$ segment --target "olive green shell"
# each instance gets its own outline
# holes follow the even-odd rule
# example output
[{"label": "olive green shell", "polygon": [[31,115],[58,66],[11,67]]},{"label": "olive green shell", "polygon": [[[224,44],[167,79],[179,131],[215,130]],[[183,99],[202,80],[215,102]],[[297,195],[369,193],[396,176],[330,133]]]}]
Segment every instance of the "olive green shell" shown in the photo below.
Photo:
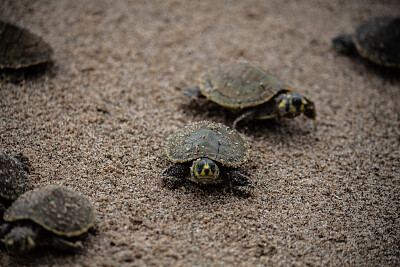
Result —
[{"label": "olive green shell", "polygon": [[41,226],[47,230],[55,234],[68,237],[77,236],[87,231],[93,225],[95,218],[95,210],[88,198],[68,188],[59,186],[46,186],[25,193],[13,203],[11,207],[7,209],[4,215],[4,220],[8,222],[13,222],[23,220],[29,220]]},{"label": "olive green shell", "polygon": [[358,52],[364,57],[378,64],[390,67],[400,67],[400,17],[379,17],[364,23],[357,27],[355,34],[353,36],[353,41]]},{"label": "olive green shell", "polygon": [[31,33],[27,30],[0,20],[0,69],[8,68],[15,69],[23,68],[39,64],[44,63],[50,60],[52,53],[52,48],[38,36]]},{"label": "olive green shell", "polygon": [[169,159],[174,162],[177,163],[187,162],[195,159],[205,157],[218,162],[225,166],[237,166],[243,163],[247,160],[249,145],[236,130],[231,129],[223,124],[204,121],[192,123],[174,133],[169,137],[166,148],[166,153]]},{"label": "olive green shell", "polygon": [[280,81],[274,76],[268,73],[260,67],[252,66],[244,63],[240,63],[226,68],[219,68],[206,73],[199,79],[199,87],[202,94],[208,99],[224,107],[235,109],[239,109],[256,106],[264,103],[268,101],[281,91],[292,91],[290,88]]},{"label": "olive green shell", "polygon": [[11,200],[15,200],[19,196],[29,189],[29,183],[27,178],[27,174],[23,168],[22,164],[17,161],[16,159],[11,157],[4,152],[0,150],[0,198]]}]

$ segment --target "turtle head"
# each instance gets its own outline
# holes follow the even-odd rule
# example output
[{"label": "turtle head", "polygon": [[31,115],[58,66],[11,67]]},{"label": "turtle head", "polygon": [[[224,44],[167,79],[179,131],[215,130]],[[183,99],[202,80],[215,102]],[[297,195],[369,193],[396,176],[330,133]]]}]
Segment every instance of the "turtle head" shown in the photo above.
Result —
[{"label": "turtle head", "polygon": [[339,52],[345,54],[350,54],[355,52],[356,50],[356,48],[353,41],[353,37],[350,35],[346,34],[342,34],[332,39],[332,44],[334,49]]},{"label": "turtle head", "polygon": [[303,113],[307,118],[315,119],[316,115],[315,110],[314,103],[306,98],[305,96],[295,93],[286,92],[278,96],[277,103],[277,109],[278,117],[286,117],[290,118],[298,116]]},{"label": "turtle head", "polygon": [[12,254],[24,254],[34,249],[35,247],[35,243],[34,238],[35,240],[36,235],[32,229],[28,227],[15,227],[5,236],[4,241],[7,250]]},{"label": "turtle head", "polygon": [[196,160],[194,160],[192,165],[190,169],[191,175],[190,180],[191,180],[196,183],[201,184],[211,184],[218,183],[219,181],[218,176],[219,178],[219,168],[217,164],[213,161],[211,159],[205,158],[200,158]]}]

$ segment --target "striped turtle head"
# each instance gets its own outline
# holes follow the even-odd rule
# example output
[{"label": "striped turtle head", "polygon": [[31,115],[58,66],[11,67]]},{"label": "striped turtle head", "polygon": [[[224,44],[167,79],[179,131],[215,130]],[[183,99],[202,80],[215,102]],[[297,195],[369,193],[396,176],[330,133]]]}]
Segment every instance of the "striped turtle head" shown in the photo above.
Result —
[{"label": "striped turtle head", "polygon": [[196,160],[194,160],[192,165],[190,169],[191,176],[189,179],[194,182],[200,184],[213,184],[218,183],[220,182],[219,175],[219,168],[217,164],[213,161],[211,159],[205,158],[200,158]]},{"label": "striped turtle head", "polygon": [[278,98],[277,105],[277,109],[278,117],[283,117],[292,118],[301,115],[302,113],[309,118],[315,119],[316,115],[315,110],[314,103],[306,98],[305,96],[295,93],[286,92],[288,93],[281,94]]}]

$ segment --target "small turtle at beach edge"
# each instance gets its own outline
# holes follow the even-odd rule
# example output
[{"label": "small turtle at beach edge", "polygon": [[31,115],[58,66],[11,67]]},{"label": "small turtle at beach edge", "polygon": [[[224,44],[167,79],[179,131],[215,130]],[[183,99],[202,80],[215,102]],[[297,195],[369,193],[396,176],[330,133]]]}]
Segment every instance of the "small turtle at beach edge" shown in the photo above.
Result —
[{"label": "small turtle at beach edge", "polygon": [[4,21],[0,20],[0,69],[5,77],[13,82],[19,82],[24,78],[26,69],[35,66],[44,65],[42,64],[50,61],[53,51],[51,47],[41,39],[42,38],[22,28]]},{"label": "small turtle at beach edge", "polygon": [[252,188],[249,178],[245,175],[239,172],[236,168],[247,161],[249,149],[249,145],[242,137],[240,133],[222,124],[205,121],[191,123],[170,136],[167,142],[166,149],[167,156],[174,164],[165,170],[162,175],[164,184],[170,187],[174,187],[180,184],[186,179],[200,185],[206,185],[222,183],[224,181],[230,181],[234,188],[238,193],[249,194]]},{"label": "small turtle at beach edge", "polygon": [[51,246],[61,250],[73,250],[82,248],[82,243],[79,241],[74,242],[73,238],[82,235],[92,227],[96,217],[94,207],[88,198],[68,188],[60,186],[47,186],[27,192],[21,196],[5,211],[4,216],[5,223],[0,228],[0,236],[8,251],[13,254],[24,254],[29,252],[38,246]]},{"label": "small turtle at beach edge", "polygon": [[209,100],[221,106],[229,109],[239,114],[232,125],[234,129],[239,122],[253,119],[264,120],[278,118],[293,118],[303,113],[308,118],[315,119],[316,115],[315,107],[313,102],[304,96],[293,92],[291,88],[266,71],[259,67],[250,65],[245,63],[238,63],[227,67],[217,68],[206,73],[199,78],[199,85],[193,88],[186,89],[184,93],[186,97],[196,100],[205,97]]},{"label": "small turtle at beach edge", "polygon": [[332,41],[333,47],[338,51],[344,54],[348,54],[357,53],[364,58],[378,65],[387,67],[400,68],[400,17],[388,17],[377,17],[361,24],[357,27],[354,34],[342,34],[336,37]]}]

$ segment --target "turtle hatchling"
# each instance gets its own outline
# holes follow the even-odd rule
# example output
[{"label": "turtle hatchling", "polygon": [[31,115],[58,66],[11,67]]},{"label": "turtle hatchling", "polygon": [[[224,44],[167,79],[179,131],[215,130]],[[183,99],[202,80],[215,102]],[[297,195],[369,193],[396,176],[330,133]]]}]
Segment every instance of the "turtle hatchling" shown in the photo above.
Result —
[{"label": "turtle hatchling", "polygon": [[73,250],[83,247],[80,241],[73,242],[72,238],[81,235],[91,228],[95,220],[95,210],[92,204],[87,197],[68,188],[60,186],[47,186],[27,192],[21,196],[8,208],[4,214],[4,220],[7,222],[0,227],[0,236],[8,251],[13,254],[23,254],[32,250],[37,246],[52,246],[61,250]]},{"label": "turtle hatchling", "polygon": [[172,134],[167,141],[166,150],[167,156],[174,164],[168,168],[163,172],[163,180],[166,185],[173,187],[181,183],[186,179],[198,184],[205,185],[222,183],[225,180],[229,180],[236,190],[241,193],[249,193],[251,190],[250,180],[247,176],[239,172],[236,168],[246,162],[248,157],[249,147],[248,143],[243,139],[239,132],[222,124],[205,121],[192,123]]},{"label": "turtle hatchling", "polygon": [[2,221],[3,213],[7,206],[21,195],[30,188],[28,180],[26,171],[23,163],[16,158],[10,156],[3,151],[0,150],[0,222]]},{"label": "turtle hatchling", "polygon": [[238,122],[245,120],[252,119],[264,120],[278,118],[293,118],[303,113],[308,118],[315,119],[316,115],[314,103],[304,96],[294,92],[291,88],[266,71],[259,67],[250,65],[245,63],[239,63],[229,66],[215,69],[208,72],[200,77],[198,86],[192,88],[186,89],[184,94],[189,98],[194,99],[205,97],[209,100],[219,105],[232,110],[239,114],[233,124],[233,128],[236,128]]},{"label": "turtle hatchling", "polygon": [[7,74],[11,75],[13,80],[17,81],[22,79],[25,72],[25,68],[41,64],[50,61],[53,51],[51,47],[38,36],[22,28],[4,21],[0,21],[0,70],[7,70]]},{"label": "turtle hatchling", "polygon": [[356,29],[354,34],[342,34],[332,39],[333,47],[340,52],[347,54],[351,54],[352,52],[356,52],[363,57],[377,64],[382,66],[400,68],[400,17],[377,17],[361,24]]}]

